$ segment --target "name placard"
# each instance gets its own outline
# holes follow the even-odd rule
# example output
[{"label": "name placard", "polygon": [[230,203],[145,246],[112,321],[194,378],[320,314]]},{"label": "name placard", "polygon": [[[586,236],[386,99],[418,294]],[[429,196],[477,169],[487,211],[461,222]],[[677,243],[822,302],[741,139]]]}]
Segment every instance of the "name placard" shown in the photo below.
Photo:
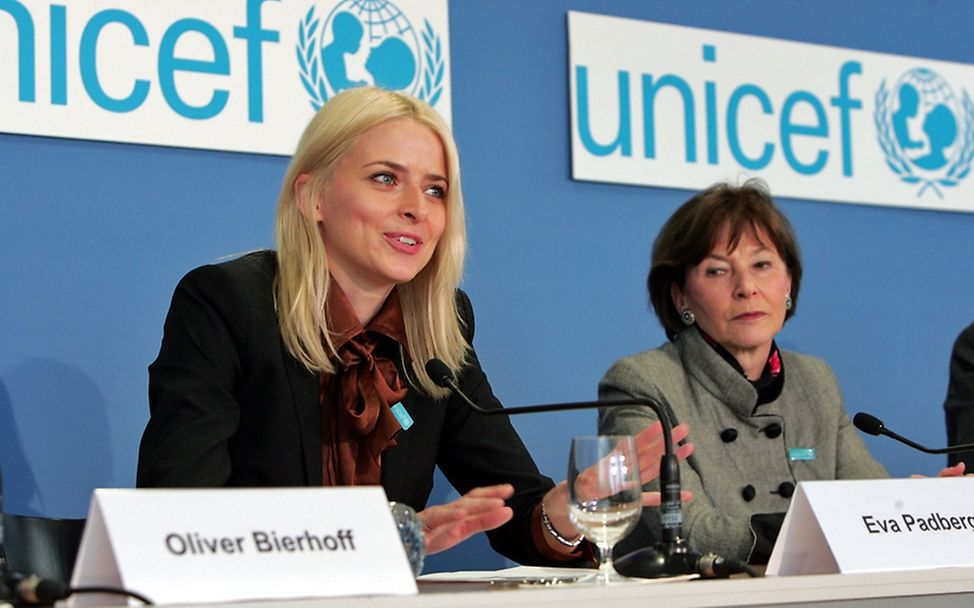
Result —
[{"label": "name placard", "polygon": [[[94,494],[71,586],[98,586],[121,587],[142,594],[158,604],[356,595],[414,594],[418,591],[382,488],[378,487],[257,489],[97,489]],[[126,603],[123,597],[80,595],[71,598],[75,605]]]},{"label": "name placard", "polygon": [[771,556],[766,573],[770,575],[791,575],[909,570],[949,567],[974,566],[974,477],[949,478],[817,481],[799,483]]}]

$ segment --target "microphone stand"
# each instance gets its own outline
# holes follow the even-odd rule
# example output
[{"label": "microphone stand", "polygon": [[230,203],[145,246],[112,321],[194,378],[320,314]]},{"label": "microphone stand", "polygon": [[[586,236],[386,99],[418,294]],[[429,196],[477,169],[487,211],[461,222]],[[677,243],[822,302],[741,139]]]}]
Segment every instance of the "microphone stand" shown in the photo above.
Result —
[{"label": "microphone stand", "polygon": [[632,552],[614,561],[616,569],[624,575],[646,578],[656,578],[695,574],[707,576],[727,576],[733,573],[746,571],[754,577],[758,573],[738,560],[726,560],[712,553],[702,555],[689,549],[682,532],[681,486],[678,460],[673,450],[671,427],[661,405],[652,399],[627,399],[592,402],[573,402],[488,409],[475,404],[457,385],[449,368],[439,359],[430,359],[424,368],[437,385],[449,389],[474,411],[487,416],[506,416],[546,412],[609,408],[623,406],[639,406],[651,408],[661,424],[665,451],[660,460],[661,520],[660,540],[652,545]]}]

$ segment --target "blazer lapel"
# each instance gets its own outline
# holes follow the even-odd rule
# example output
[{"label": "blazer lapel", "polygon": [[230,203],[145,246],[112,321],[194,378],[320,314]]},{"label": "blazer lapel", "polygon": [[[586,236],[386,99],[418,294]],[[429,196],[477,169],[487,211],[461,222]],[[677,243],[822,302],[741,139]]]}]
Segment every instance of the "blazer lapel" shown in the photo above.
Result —
[{"label": "blazer lapel", "polygon": [[298,425],[305,470],[305,481],[308,486],[319,487],[323,485],[320,394],[320,381],[318,375],[309,371],[290,355],[282,343],[281,348],[292,396],[292,402]]}]

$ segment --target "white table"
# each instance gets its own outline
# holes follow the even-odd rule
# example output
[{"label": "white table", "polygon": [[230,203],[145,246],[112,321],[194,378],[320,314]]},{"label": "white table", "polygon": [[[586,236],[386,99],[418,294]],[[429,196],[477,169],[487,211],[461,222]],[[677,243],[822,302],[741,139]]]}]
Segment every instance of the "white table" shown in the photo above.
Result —
[{"label": "white table", "polygon": [[586,586],[524,587],[513,589],[479,583],[422,583],[420,594],[413,596],[380,596],[298,600],[240,602],[220,604],[220,608],[328,608],[335,606],[382,608],[442,607],[477,608],[551,607],[558,608],[605,606],[611,608],[671,608],[749,606],[787,606],[791,608],[821,606],[831,608],[854,607],[974,607],[974,568],[940,569],[882,573],[727,579],[633,585],[603,588]]}]

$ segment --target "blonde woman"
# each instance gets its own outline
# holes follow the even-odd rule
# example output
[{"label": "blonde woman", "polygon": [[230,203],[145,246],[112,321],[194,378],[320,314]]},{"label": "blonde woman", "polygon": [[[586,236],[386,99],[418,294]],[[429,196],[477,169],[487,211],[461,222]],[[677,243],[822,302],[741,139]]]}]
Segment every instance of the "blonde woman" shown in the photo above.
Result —
[{"label": "blonde woman", "polygon": [[[428,552],[443,550],[480,531],[487,531],[494,549],[517,562],[532,564],[567,562],[582,557],[585,547],[567,515],[566,488],[541,475],[513,428],[505,418],[479,416],[432,382],[423,365],[435,356],[451,367],[462,389],[483,407],[499,407],[473,350],[474,319],[469,300],[459,289],[466,243],[458,155],[448,128],[429,106],[408,96],[365,86],[343,92],[324,105],[305,130],[284,179],[276,219],[277,252],[263,251],[191,271],[177,286],[166,322],[160,355],[150,367],[150,418],[140,447],[138,486],[291,486],[382,485],[390,499],[414,506],[426,527]],[[447,505],[426,507],[437,465],[462,496]],[[660,453],[658,427],[640,435],[646,480],[654,476]]]}]

